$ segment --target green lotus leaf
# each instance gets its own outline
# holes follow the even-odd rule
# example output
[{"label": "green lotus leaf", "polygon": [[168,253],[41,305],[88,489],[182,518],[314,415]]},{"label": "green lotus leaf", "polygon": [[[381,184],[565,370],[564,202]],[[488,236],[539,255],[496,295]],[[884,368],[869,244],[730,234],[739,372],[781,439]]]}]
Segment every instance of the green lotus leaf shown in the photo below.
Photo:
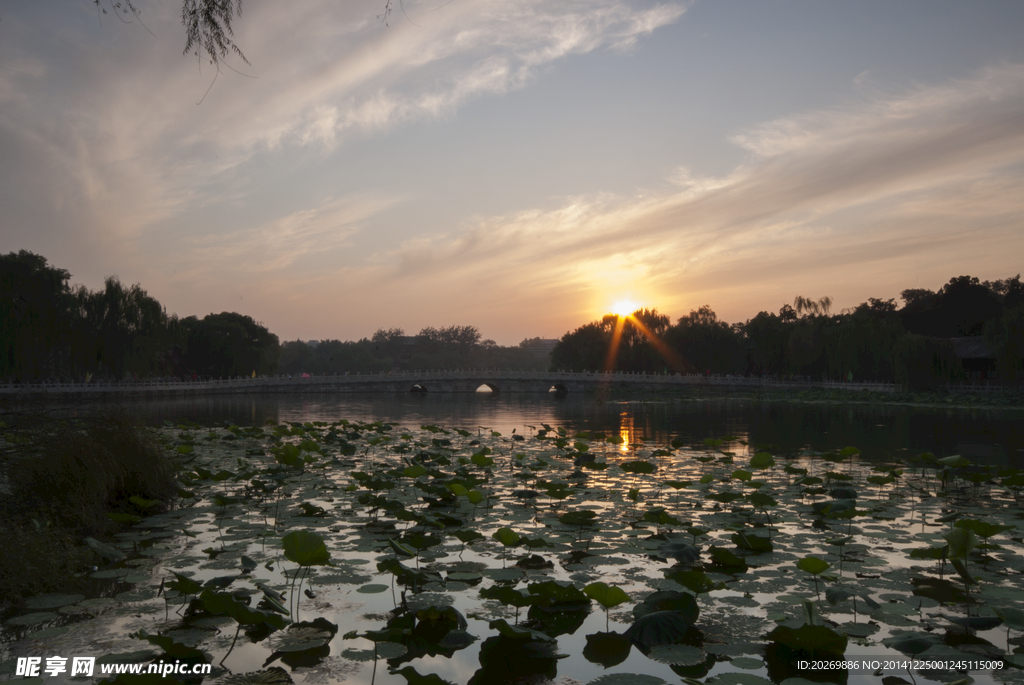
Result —
[{"label": "green lotus leaf", "polygon": [[500,528],[492,534],[492,538],[496,540],[506,547],[515,546],[520,542],[521,536],[510,528],[506,527]]},{"label": "green lotus leaf", "polygon": [[712,565],[722,567],[726,569],[738,569],[747,570],[748,566],[744,560],[729,550],[712,545],[708,548],[708,552],[712,558]]},{"label": "green lotus leaf", "polygon": [[302,566],[331,565],[329,553],[322,537],[315,533],[303,530],[295,530],[283,536],[282,541],[284,548],[285,557],[289,560]]},{"label": "green lotus leaf", "polygon": [[697,570],[688,570],[686,571],[678,571],[666,574],[666,577],[687,588],[697,594],[706,593],[715,589],[716,585],[703,571]]},{"label": "green lotus leaf", "polygon": [[796,564],[799,569],[815,575],[819,575],[831,567],[828,563],[816,556],[807,556],[797,561]]},{"label": "green lotus leaf", "polygon": [[595,600],[607,609],[618,605],[629,600],[628,594],[620,588],[609,585],[603,582],[596,582],[584,587],[583,592],[590,598]]},{"label": "green lotus leaf", "polygon": [[992,537],[998,534],[1009,530],[1013,530],[1014,526],[1005,524],[999,525],[988,522],[975,519],[961,519],[955,523],[955,527],[968,529],[973,532],[978,536],[985,539]]},{"label": "green lotus leaf", "polygon": [[742,531],[738,533],[732,534],[730,539],[741,549],[749,550],[756,553],[771,552],[774,548],[770,539],[750,533]]}]

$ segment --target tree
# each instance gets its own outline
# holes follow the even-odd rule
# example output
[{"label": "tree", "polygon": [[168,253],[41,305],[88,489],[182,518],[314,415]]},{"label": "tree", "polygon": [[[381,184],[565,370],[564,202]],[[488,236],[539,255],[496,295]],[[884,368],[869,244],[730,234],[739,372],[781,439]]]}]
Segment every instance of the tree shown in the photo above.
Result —
[{"label": "tree", "polygon": [[453,325],[439,329],[432,327],[427,327],[421,330],[418,335],[423,341],[437,345],[457,348],[463,351],[467,350],[478,344],[481,338],[481,332],[474,326],[463,326]]},{"label": "tree", "polygon": [[798,315],[823,316],[828,316],[831,309],[832,301],[830,297],[825,296],[816,301],[799,295],[795,298],[793,307]]},{"label": "tree", "polygon": [[[905,290],[902,294],[906,304],[901,313],[904,326],[913,334],[944,338],[982,335],[986,322],[996,319],[1002,311],[1004,297],[980,282],[978,278],[969,276],[954,277],[936,293],[924,290]],[[1009,284],[1008,289],[1014,289]]]},{"label": "tree", "polygon": [[74,299],[68,284],[70,272],[48,265],[46,258],[27,251],[0,255],[0,375],[11,376],[24,380],[70,372],[72,364],[71,357],[74,351]]},{"label": "tree", "polygon": [[74,292],[91,343],[88,349],[90,358],[87,364],[91,371],[105,372],[118,379],[128,373],[141,377],[164,372],[164,355],[177,341],[177,318],[168,316],[162,305],[137,284],[125,288],[115,275],[105,279],[103,290],[92,292],[80,285]]},{"label": "tree", "polygon": [[551,353],[551,366],[552,370],[589,371],[603,369],[611,340],[611,328],[604,321],[589,323],[565,334],[554,347]]},{"label": "tree", "polygon": [[1009,381],[1020,379],[1024,374],[1024,304],[1011,308],[1007,308],[999,318],[989,321],[985,326],[985,335],[989,348],[996,357],[996,366],[1000,380]]},{"label": "tree", "polygon": [[275,373],[280,359],[281,349],[278,338],[250,317],[232,312],[208,315],[200,320],[193,316],[182,321],[189,330],[185,356],[189,366],[204,376],[247,376],[254,372],[261,375]]},{"label": "tree", "polygon": [[785,371],[785,353],[789,335],[788,323],[796,320],[795,311],[788,305],[784,305],[779,316],[763,311],[742,325],[742,331],[747,340],[752,371],[759,374],[774,374]]},{"label": "tree", "polygon": [[730,373],[742,371],[745,355],[741,334],[726,322],[718,319],[716,313],[706,304],[695,310],[691,310],[688,316],[680,317],[675,325],[666,334],[666,340],[680,356],[690,371],[704,372],[710,370],[716,373]]},{"label": "tree", "polygon": [[829,377],[836,378],[893,382],[895,378],[893,351],[906,332],[897,313],[895,299],[883,300],[870,297],[867,302],[860,304],[853,311],[836,316],[832,323],[824,329],[824,343],[827,370]]},{"label": "tree", "polygon": [[395,328],[383,329],[378,329],[373,335],[371,339],[374,344],[379,345],[385,345],[392,344],[405,335],[404,329],[396,327]]}]

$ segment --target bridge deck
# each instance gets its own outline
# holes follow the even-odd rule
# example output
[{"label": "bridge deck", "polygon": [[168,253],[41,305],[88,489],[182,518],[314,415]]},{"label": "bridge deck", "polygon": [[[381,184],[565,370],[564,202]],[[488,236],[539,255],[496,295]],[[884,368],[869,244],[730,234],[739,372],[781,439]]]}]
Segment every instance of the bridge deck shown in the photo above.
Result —
[{"label": "bridge deck", "polygon": [[474,392],[483,384],[495,391],[518,393],[544,393],[554,389],[565,392],[593,392],[603,386],[625,387],[642,390],[692,386],[751,388],[803,388],[869,390],[894,393],[896,386],[890,383],[874,383],[782,381],[772,379],[671,374],[521,371],[501,370],[470,370],[466,371],[436,371],[294,377],[281,376],[223,379],[189,382],[175,380],[77,383],[71,382],[51,382],[27,384],[0,384],[0,395],[63,395],[145,397],[222,394],[297,392],[330,393],[395,392],[461,393]]}]

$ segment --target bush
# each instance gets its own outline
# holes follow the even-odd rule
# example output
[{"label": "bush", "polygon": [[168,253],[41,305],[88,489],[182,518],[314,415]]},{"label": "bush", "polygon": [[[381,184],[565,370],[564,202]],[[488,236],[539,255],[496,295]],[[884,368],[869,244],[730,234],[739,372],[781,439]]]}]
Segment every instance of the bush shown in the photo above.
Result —
[{"label": "bush", "polygon": [[96,557],[88,547],[81,544],[81,538],[64,529],[46,526],[37,520],[35,524],[30,521],[12,521],[5,530],[4,554],[0,555],[0,606],[6,606],[26,597],[48,592],[80,590],[84,583],[79,573]]},{"label": "bush", "polygon": [[176,490],[176,466],[168,455],[142,426],[124,417],[113,417],[81,423],[58,422],[44,433],[36,435],[36,449],[29,450],[11,476],[11,485],[26,510],[45,517],[52,522],[85,535],[101,533],[111,526],[107,511],[132,511],[128,497],[136,496],[168,502]]},{"label": "bush", "polygon": [[0,600],[6,604],[28,594],[66,589],[76,584],[74,572],[87,563],[99,561],[82,542],[84,536],[100,536],[117,528],[106,513],[116,511],[140,514],[128,498],[138,496],[169,505],[177,490],[176,474],[180,465],[143,426],[123,416],[71,421],[45,420],[37,416],[14,427],[3,427],[4,487],[9,490],[0,500],[0,510],[11,532],[5,539],[4,559],[0,564]]}]

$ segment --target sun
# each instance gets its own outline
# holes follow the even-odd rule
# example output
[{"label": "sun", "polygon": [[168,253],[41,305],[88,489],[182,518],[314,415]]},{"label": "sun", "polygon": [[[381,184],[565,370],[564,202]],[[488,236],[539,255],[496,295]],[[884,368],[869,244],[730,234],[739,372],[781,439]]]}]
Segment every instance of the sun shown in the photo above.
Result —
[{"label": "sun", "polygon": [[624,299],[616,302],[612,307],[611,312],[620,317],[626,317],[630,315],[638,309],[638,305],[632,301]]}]

